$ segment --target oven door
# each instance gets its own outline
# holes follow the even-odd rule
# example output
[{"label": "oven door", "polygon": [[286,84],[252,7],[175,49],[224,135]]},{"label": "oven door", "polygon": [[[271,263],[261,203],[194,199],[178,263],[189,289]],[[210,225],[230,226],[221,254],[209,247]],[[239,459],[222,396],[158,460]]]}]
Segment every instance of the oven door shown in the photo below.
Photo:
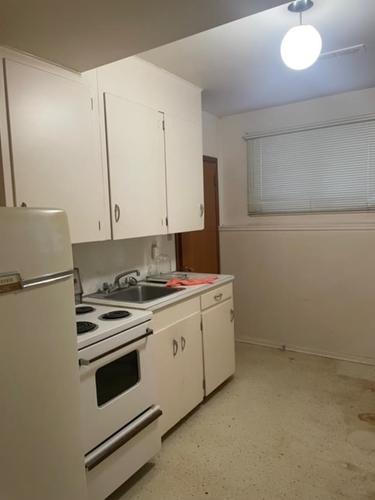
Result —
[{"label": "oven door", "polygon": [[79,351],[82,425],[84,452],[87,453],[114,434],[128,423],[155,404],[155,391],[153,359],[151,355],[149,337],[152,331],[149,327],[150,321],[131,329],[127,330]]}]

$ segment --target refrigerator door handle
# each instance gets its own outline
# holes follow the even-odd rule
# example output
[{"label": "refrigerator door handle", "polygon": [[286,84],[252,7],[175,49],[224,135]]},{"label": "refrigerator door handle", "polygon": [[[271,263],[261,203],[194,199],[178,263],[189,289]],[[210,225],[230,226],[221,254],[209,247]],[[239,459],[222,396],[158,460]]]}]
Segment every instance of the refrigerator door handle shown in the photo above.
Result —
[{"label": "refrigerator door handle", "polygon": [[59,281],[64,280],[73,276],[73,270],[70,270],[61,272],[49,274],[26,280],[22,280],[21,276],[19,272],[0,273],[0,294],[13,292],[21,290],[26,288],[30,288],[47,284],[54,283]]},{"label": "refrigerator door handle", "polygon": [[114,436],[110,438],[104,443],[100,445],[85,457],[85,466],[87,470],[91,470],[98,465],[113,453],[128,442],[162,415],[162,412],[159,406],[154,405],[120,431]]},{"label": "refrigerator door handle", "polygon": [[73,270],[56,273],[46,275],[31,279],[23,281],[22,284],[22,288],[29,288],[46,284],[48,284],[64,280],[69,278],[73,276]]}]

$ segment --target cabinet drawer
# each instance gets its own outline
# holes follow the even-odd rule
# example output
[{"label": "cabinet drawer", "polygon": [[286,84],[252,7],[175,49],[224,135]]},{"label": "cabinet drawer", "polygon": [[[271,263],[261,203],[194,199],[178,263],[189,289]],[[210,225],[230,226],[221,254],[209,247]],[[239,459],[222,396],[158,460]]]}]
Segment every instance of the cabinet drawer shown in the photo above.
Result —
[{"label": "cabinet drawer", "polygon": [[233,294],[233,290],[232,283],[227,284],[222,286],[214,289],[206,293],[201,295],[201,309],[204,310],[216,304],[218,304],[230,298],[232,298]]},{"label": "cabinet drawer", "polygon": [[153,316],[152,323],[155,334],[156,333],[163,329],[164,329],[179,322],[181,319],[186,318],[196,313],[200,313],[200,308],[199,297],[196,297],[191,299],[191,298],[177,304],[169,306],[159,311],[155,311]]}]

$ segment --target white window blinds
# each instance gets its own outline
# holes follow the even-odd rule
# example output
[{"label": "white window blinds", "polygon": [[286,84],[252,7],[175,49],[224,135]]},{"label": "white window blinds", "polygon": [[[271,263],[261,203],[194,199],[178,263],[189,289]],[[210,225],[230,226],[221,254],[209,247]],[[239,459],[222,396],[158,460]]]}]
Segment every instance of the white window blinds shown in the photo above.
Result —
[{"label": "white window blinds", "polygon": [[375,209],[375,118],[367,121],[338,125],[328,126],[307,130],[283,133],[259,138],[247,139],[248,151],[248,214],[303,212],[313,212],[363,210]]}]

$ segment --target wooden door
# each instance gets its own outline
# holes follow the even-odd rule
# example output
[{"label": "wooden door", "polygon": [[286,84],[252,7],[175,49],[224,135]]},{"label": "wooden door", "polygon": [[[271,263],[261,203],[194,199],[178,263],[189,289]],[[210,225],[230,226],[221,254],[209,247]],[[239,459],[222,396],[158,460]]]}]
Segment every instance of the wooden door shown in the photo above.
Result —
[{"label": "wooden door", "polygon": [[204,157],[203,163],[204,185],[204,204],[205,208],[204,221],[204,229],[200,231],[189,232],[177,235],[176,238],[177,270],[184,271],[208,273],[219,274],[220,270],[219,233],[218,231],[219,218],[218,182],[217,159],[209,157]]},{"label": "wooden door", "polygon": [[235,353],[234,330],[234,319],[233,300],[230,299],[220,304],[202,312],[203,336],[204,367],[205,377],[205,394],[208,395],[223,382],[233,374],[235,370]]},{"label": "wooden door", "polygon": [[15,205],[20,206],[62,208],[68,215],[72,243],[95,241],[109,238],[107,219],[107,214],[103,176],[99,147],[95,139],[92,107],[89,89],[77,79],[72,79],[44,70],[10,60],[5,60],[6,77],[13,174],[14,178]]},{"label": "wooden door", "polygon": [[111,205],[113,239],[133,238],[167,233],[166,217],[165,157],[164,150],[163,114],[149,107],[106,93],[105,98],[105,108]]},{"label": "wooden door", "polygon": [[203,217],[204,207],[202,155],[202,131],[201,122],[190,121],[166,114],[165,121],[166,159],[167,189],[168,221],[168,231],[173,234],[181,232],[203,229],[204,221]]}]

